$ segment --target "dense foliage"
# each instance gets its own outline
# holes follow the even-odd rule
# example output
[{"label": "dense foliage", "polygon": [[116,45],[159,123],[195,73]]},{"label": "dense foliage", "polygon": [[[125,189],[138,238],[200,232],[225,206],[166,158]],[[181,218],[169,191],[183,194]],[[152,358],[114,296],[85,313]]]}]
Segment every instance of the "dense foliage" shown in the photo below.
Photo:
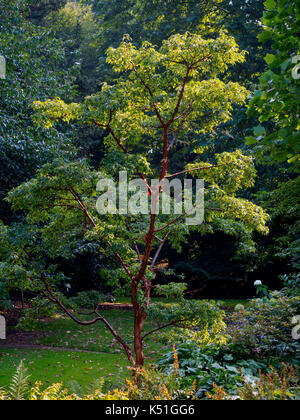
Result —
[{"label": "dense foliage", "polygon": [[8,8],[6,3],[1,2],[0,9],[0,53],[6,60],[6,79],[0,82],[0,129],[1,191],[0,218],[6,220],[10,218],[7,207],[2,202],[9,190],[34,175],[38,167],[58,156],[72,157],[72,151],[71,136],[67,137],[61,129],[55,129],[49,131],[39,128],[33,127],[31,118],[32,112],[30,105],[34,100],[59,95],[68,99],[72,98],[73,92],[72,84],[74,80],[71,73],[66,74],[61,66],[63,62],[65,53],[62,43],[55,39],[51,32],[36,26],[26,19],[27,9],[23,1],[13,0]]}]

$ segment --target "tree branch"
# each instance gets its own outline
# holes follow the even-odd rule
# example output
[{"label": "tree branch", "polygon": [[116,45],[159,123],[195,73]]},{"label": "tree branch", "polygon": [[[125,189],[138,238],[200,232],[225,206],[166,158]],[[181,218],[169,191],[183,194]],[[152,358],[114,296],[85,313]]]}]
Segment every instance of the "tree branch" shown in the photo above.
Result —
[{"label": "tree branch", "polygon": [[148,336],[154,333],[170,326],[175,325],[182,322],[188,321],[188,319],[184,319],[180,320],[176,320],[169,323],[156,328],[147,333],[143,336],[143,340]]},{"label": "tree branch", "polygon": [[209,170],[209,169],[221,166],[224,166],[222,165],[212,165],[208,167],[199,167],[187,170],[181,171],[171,175],[168,175],[164,178],[169,178],[173,177],[187,173],[194,172],[192,171],[205,170]]},{"label": "tree branch", "polygon": [[[97,225],[93,218],[88,211],[86,207],[80,198],[79,194],[74,190],[71,188],[70,190],[75,199],[80,205],[84,214],[85,214],[88,219],[94,228],[98,226]],[[113,251],[114,254],[130,278],[131,280],[133,277],[133,276],[122,258],[116,251]],[[108,242],[109,246],[111,246],[110,242]]]},{"label": "tree branch", "polygon": [[[154,96],[154,95],[151,88],[150,87],[139,75],[137,71],[136,66],[132,62],[134,72],[136,73],[139,79],[143,85],[149,93],[149,94],[152,99]],[[165,128],[166,126],[166,124],[160,114],[158,107],[156,103],[153,104],[155,113],[157,117],[160,122],[162,127]]]},{"label": "tree branch", "polygon": [[[136,252],[138,256],[139,261],[141,264],[142,260],[142,259],[140,251],[136,241],[134,241],[134,244]],[[125,221],[128,231],[132,232],[131,226],[130,226],[128,221],[126,218]]]},{"label": "tree branch", "polygon": [[47,291],[50,295],[52,299],[50,300],[55,302],[62,310],[66,315],[79,325],[84,326],[89,326],[94,324],[100,321],[105,324],[115,338],[123,347],[130,362],[134,365],[135,363],[132,353],[129,346],[117,333],[112,326],[103,316],[99,314],[95,311],[97,317],[92,320],[88,321],[82,321],[72,314],[56,296],[50,287],[44,275],[45,274],[41,274],[41,279]]},{"label": "tree branch", "polygon": [[160,232],[164,230],[181,219],[188,214],[186,213],[188,212],[185,212],[178,217],[167,224],[162,228],[155,230],[154,233],[156,233]]},{"label": "tree branch", "polygon": [[153,269],[158,258],[162,249],[166,242],[170,234],[170,232],[167,233],[167,234],[161,242],[159,247],[153,259],[152,263],[150,267],[150,270],[154,270]]},{"label": "tree branch", "polygon": [[167,124],[167,126],[169,126],[174,122],[180,107],[182,100],[184,96],[185,88],[189,78],[189,74],[191,70],[191,67],[189,66],[188,65],[187,69],[180,92],[177,103],[174,110],[171,118]]},{"label": "tree branch", "polygon": [[79,204],[83,212],[86,216],[94,228],[95,227],[97,226],[96,223],[93,218],[88,211],[86,207],[80,197],[78,193],[72,188],[70,188],[70,191],[73,196],[78,204]]}]

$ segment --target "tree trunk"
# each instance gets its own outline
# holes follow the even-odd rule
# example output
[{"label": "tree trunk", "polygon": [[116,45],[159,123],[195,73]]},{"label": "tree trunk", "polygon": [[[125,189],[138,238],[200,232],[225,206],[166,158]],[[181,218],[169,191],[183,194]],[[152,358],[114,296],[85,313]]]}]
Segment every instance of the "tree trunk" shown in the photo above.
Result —
[{"label": "tree trunk", "polygon": [[134,325],[134,347],[136,358],[136,367],[140,367],[144,366],[144,362],[143,343],[143,338],[142,333],[143,329],[147,316],[140,310],[139,311],[135,312]]},{"label": "tree trunk", "polygon": [[134,312],[134,350],[136,359],[135,362],[135,367],[139,368],[144,366],[143,340],[143,328],[146,322],[147,316],[138,300],[138,294],[137,296],[138,286],[135,284],[133,284],[132,289],[132,301]]},{"label": "tree trunk", "polygon": [[24,292],[22,288],[21,290],[21,298],[22,306],[22,310],[24,310],[25,306]]}]

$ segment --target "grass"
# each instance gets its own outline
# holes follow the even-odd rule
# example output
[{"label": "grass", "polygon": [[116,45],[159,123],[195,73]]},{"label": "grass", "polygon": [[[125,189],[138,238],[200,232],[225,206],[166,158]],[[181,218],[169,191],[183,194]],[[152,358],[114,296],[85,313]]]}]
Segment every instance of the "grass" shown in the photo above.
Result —
[{"label": "grass", "polygon": [[[216,298],[216,301],[220,302],[223,308],[232,307],[234,308],[237,304],[247,305],[248,300],[242,299],[227,299],[217,300]],[[128,304],[131,303],[130,298],[131,297],[119,297],[117,298],[116,299],[116,303]],[[153,302],[155,302],[162,301],[162,299],[164,303],[173,303],[177,301],[173,299],[151,298]]]},{"label": "grass", "polygon": [[[37,345],[66,348],[78,350],[104,352],[110,354],[119,354],[123,356],[123,351],[103,323],[99,322],[90,326],[81,326],[62,315],[57,315],[50,320],[40,321],[35,330],[43,333],[35,338],[31,344]],[[114,309],[105,311],[104,315],[106,318],[116,330],[118,334],[124,338],[132,348],[133,332],[133,312],[131,311]],[[145,354],[153,356],[158,355],[161,349],[161,345],[157,344],[154,335],[150,338],[145,340]],[[148,325],[148,330],[152,329],[151,325]],[[81,318],[84,319],[83,315]]]},{"label": "grass", "polygon": [[[51,319],[39,321],[35,330],[42,334],[38,334],[27,344],[60,348],[61,350],[8,349],[0,349],[0,387],[8,385],[17,366],[22,359],[26,367],[28,368],[32,383],[38,380],[43,382],[45,386],[58,382],[63,383],[66,388],[71,381],[75,381],[84,387],[102,377],[106,379],[105,389],[114,386],[121,386],[129,372],[126,368],[129,363],[123,351],[103,324],[99,322],[91,326],[79,326],[71,320],[61,315],[56,315]],[[133,312],[115,309],[105,311],[105,316],[121,336],[132,346]],[[158,341],[160,332],[145,338],[145,350],[146,362],[153,362],[160,356],[164,349]],[[222,301],[222,306],[229,309],[239,303],[247,304],[247,301],[234,300]],[[150,330],[154,326],[148,325],[145,331]],[[127,303],[126,299],[117,300],[122,303]],[[76,350],[85,352],[74,352]]]},{"label": "grass", "polygon": [[235,299],[225,299],[218,302],[221,302],[221,306],[226,310],[226,309],[235,308],[236,305],[240,304],[246,306],[249,304],[249,300]]},{"label": "grass", "polygon": [[10,382],[11,378],[22,359],[24,364],[28,369],[30,375],[30,385],[32,385],[37,381],[42,381],[44,386],[48,386],[54,383],[63,383],[64,386],[71,391],[71,382],[76,381],[83,388],[94,383],[102,377],[107,379],[104,389],[113,386],[120,386],[124,381],[125,377],[129,375],[126,359],[113,354],[76,353],[69,351],[35,350],[25,349],[8,349],[0,351],[0,387],[6,387]]},{"label": "grass", "polygon": [[[100,322],[90,326],[79,326],[71,320],[60,315],[56,315],[51,319],[39,321],[34,331],[41,332],[27,344],[59,348],[63,350],[50,350],[12,349],[0,349],[0,387],[7,387],[19,363],[22,359],[31,377],[31,385],[36,381],[42,381],[43,385],[47,386],[53,383],[62,383],[67,389],[72,381],[78,382],[83,388],[101,378],[105,378],[104,390],[111,388],[122,387],[125,377],[131,375],[127,367],[129,363],[125,355],[104,325]],[[123,337],[132,345],[133,312],[121,310],[105,311],[105,316],[112,324],[119,334]],[[155,342],[155,336],[146,340],[145,354],[153,360],[161,353],[162,345]],[[76,350],[85,352],[74,352]]]}]

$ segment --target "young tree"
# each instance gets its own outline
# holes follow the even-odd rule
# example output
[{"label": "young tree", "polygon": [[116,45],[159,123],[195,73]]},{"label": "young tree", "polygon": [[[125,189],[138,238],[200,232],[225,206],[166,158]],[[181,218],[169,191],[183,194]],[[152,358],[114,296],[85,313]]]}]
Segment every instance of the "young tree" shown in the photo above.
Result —
[{"label": "young tree", "polygon": [[[266,222],[269,217],[261,208],[239,196],[240,190],[254,185],[255,171],[252,159],[239,152],[217,154],[213,163],[195,160],[178,174],[169,174],[172,159],[195,132],[200,133],[212,132],[220,124],[229,120],[234,103],[244,103],[249,92],[237,83],[224,83],[217,76],[227,71],[228,66],[244,60],[244,52],[240,52],[233,38],[224,33],[214,39],[204,39],[198,34],[173,35],[158,49],[146,41],[139,50],[126,38],[118,49],[109,48],[107,60],[121,76],[111,85],[104,84],[100,92],[87,98],[84,103],[67,104],[58,98],[44,102],[36,102],[32,105],[36,111],[35,120],[37,124],[50,128],[61,119],[66,122],[77,121],[83,124],[94,125],[107,132],[106,142],[107,152],[100,173],[93,173],[81,162],[66,164],[48,165],[39,172],[36,178],[11,192],[9,198],[15,210],[27,210],[29,223],[43,224],[41,230],[41,240],[54,256],[64,250],[64,241],[68,238],[70,244],[82,233],[99,244],[100,251],[114,255],[129,280],[134,314],[134,359],[129,345],[121,338],[102,315],[88,322],[79,321],[55,295],[43,271],[40,277],[48,297],[77,322],[88,325],[102,320],[123,347],[130,361],[137,367],[144,365],[143,343],[146,336],[143,332],[147,317],[157,317],[161,312],[165,321],[156,330],[172,325],[182,325],[188,320],[202,319],[206,322],[213,310],[198,303],[182,299],[184,286],[173,284],[159,289],[161,293],[179,297],[178,304],[166,308],[161,304],[153,305],[150,298],[153,283],[155,267],[161,251],[167,240],[177,248],[191,229],[196,229],[201,234],[207,230],[211,221],[223,223],[227,230],[241,230],[241,225],[249,232],[256,230],[267,234]],[[95,188],[97,179],[116,176],[120,170],[126,170],[130,179],[138,175],[156,210],[163,191],[163,181],[191,173],[199,175],[206,180],[206,199],[205,224],[188,227],[184,222],[186,212],[174,218],[154,211],[150,215],[125,215],[120,212],[100,216],[96,209],[97,194]],[[150,177],[156,175],[160,183],[156,189],[150,185]],[[201,155],[201,149],[195,152]]]}]

